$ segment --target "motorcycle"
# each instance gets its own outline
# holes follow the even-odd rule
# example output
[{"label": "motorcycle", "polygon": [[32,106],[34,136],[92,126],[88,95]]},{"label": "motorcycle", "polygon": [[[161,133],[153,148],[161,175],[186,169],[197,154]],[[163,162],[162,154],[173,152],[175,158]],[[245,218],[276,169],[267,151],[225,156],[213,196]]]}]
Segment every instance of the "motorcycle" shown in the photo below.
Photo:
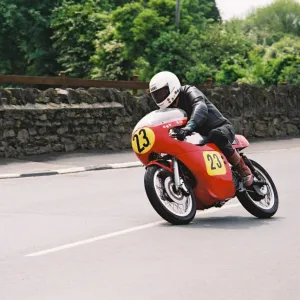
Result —
[{"label": "motorcycle", "polygon": [[277,212],[279,203],[278,193],[275,184],[266,170],[257,162],[246,157],[241,151],[249,146],[247,139],[241,135],[236,135],[233,145],[254,175],[254,181],[252,187],[247,189],[243,185],[241,177],[215,144],[209,142],[208,138],[194,132],[183,141],[177,138],[178,129],[187,124],[187,116],[183,110],[176,108],[168,108],[153,111],[142,118],[133,129],[131,141],[133,150],[146,169],[144,180],[145,191],[150,202],[155,211],[164,219],[170,223],[176,225],[189,224],[194,218],[197,210],[204,210],[214,207],[221,207],[230,200],[237,197],[241,204],[249,213],[258,218],[270,218]]}]

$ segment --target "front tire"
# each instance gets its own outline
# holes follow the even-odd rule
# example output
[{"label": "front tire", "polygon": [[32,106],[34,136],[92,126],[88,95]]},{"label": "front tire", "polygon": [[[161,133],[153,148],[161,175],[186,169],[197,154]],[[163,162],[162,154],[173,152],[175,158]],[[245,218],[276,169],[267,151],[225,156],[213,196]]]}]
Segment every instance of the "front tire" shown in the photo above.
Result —
[{"label": "front tire", "polygon": [[[156,165],[154,165],[147,168],[144,178],[144,184],[146,193],[151,204],[155,211],[164,219],[170,223],[174,225],[183,225],[188,224],[194,219],[196,212],[196,200],[192,190],[188,185],[187,188],[190,195],[186,195],[181,192],[176,193],[174,189],[173,174]],[[159,184],[155,183],[159,180]]]},{"label": "front tire", "polygon": [[279,199],[277,190],[275,185],[271,177],[265,169],[258,163],[252,160],[250,160],[260,177],[258,179],[266,182],[265,188],[267,189],[265,197],[259,201],[254,199],[248,191],[238,192],[237,197],[242,205],[249,213],[258,218],[266,219],[267,218],[271,218],[277,212],[279,205]]}]

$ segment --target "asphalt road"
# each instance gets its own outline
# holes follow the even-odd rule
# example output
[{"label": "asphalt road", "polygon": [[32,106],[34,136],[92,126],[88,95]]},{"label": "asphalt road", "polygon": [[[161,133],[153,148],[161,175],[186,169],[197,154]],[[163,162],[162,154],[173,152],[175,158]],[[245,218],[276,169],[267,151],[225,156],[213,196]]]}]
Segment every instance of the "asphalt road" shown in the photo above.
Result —
[{"label": "asphalt road", "polygon": [[56,300],[65,299],[146,300],[166,299],[255,300],[300,300],[300,211],[299,192],[300,148],[287,149],[282,142],[275,151],[261,153],[253,153],[250,157],[258,161],[269,171],[277,186],[280,197],[280,208],[272,220],[257,220],[242,208],[235,199],[222,209],[211,210],[204,214],[200,212],[191,225],[182,227],[172,226],[163,221],[154,211],[148,202],[143,187],[144,168],[112,170],[57,176],[6,180],[1,182],[0,217],[0,300]]}]

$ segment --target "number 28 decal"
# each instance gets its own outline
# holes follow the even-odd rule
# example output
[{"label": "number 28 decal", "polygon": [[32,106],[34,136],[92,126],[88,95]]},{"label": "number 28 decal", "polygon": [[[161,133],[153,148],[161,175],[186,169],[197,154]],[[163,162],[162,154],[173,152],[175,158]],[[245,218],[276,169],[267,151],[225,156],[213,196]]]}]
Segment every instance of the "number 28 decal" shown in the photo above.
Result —
[{"label": "number 28 decal", "polygon": [[143,154],[148,152],[153,147],[155,139],[155,135],[153,131],[149,128],[142,128],[138,130],[137,130],[132,137],[132,147],[134,151],[138,154]]},{"label": "number 28 decal", "polygon": [[203,154],[205,162],[208,175],[212,176],[221,175],[225,175],[226,173],[226,168],[223,160],[219,152],[213,151],[204,151]]}]

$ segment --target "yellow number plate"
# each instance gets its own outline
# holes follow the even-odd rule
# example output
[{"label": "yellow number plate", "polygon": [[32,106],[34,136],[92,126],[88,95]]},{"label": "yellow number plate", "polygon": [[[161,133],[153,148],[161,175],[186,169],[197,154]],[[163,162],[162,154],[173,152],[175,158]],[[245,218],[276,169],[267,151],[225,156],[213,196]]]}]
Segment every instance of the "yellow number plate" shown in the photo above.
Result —
[{"label": "yellow number plate", "polygon": [[226,168],[223,160],[220,154],[221,153],[219,153],[215,151],[204,151],[203,153],[207,171],[208,175],[213,176],[226,174]]},{"label": "yellow number plate", "polygon": [[133,150],[138,154],[144,154],[151,150],[152,146],[153,147],[155,140],[155,135],[153,131],[149,128],[142,128],[138,130],[133,134],[132,141],[131,140]]}]

